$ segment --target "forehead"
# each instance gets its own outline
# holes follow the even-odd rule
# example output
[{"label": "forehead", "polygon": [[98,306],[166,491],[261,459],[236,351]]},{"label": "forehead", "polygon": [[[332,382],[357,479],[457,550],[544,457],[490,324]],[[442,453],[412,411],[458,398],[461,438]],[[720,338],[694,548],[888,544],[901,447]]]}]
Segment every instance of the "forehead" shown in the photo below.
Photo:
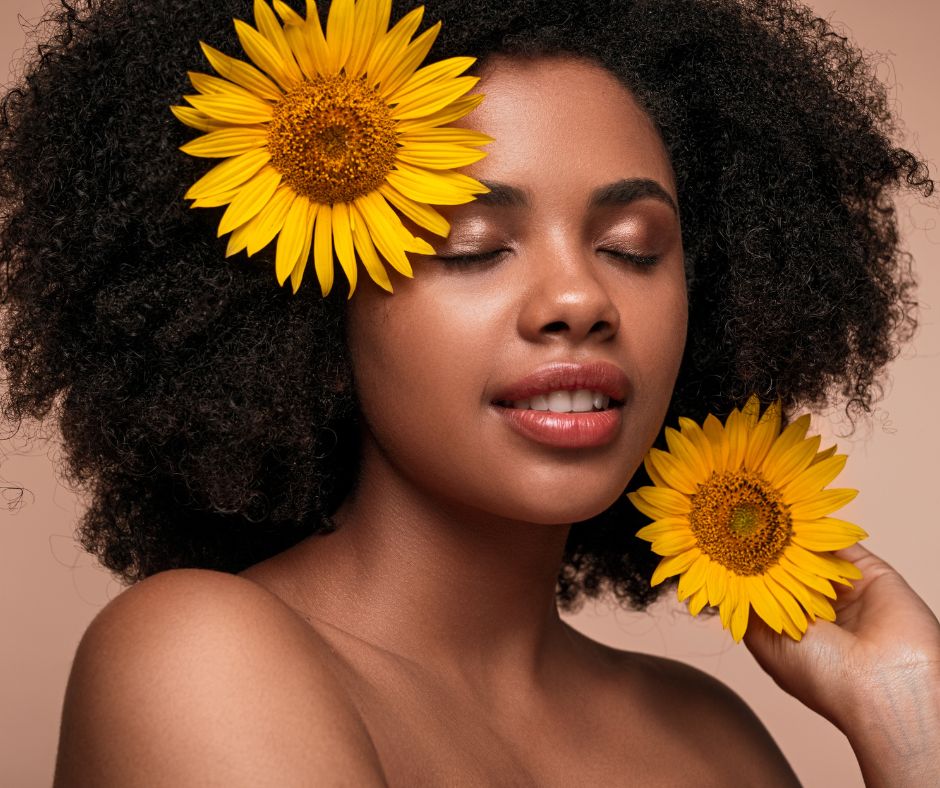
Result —
[{"label": "forehead", "polygon": [[485,101],[459,124],[488,133],[496,141],[487,146],[488,155],[465,172],[480,179],[525,184],[534,189],[592,190],[599,184],[626,178],[644,177],[660,182],[675,200],[674,180],[668,155],[655,126],[628,89],[611,72],[591,62],[567,56],[531,58],[497,56],[486,62],[476,91],[486,95]]}]

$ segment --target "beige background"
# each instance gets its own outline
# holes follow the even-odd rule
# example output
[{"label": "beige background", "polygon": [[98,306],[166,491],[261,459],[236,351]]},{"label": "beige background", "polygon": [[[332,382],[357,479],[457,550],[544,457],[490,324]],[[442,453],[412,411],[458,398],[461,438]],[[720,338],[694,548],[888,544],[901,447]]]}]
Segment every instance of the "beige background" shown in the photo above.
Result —
[{"label": "beige background", "polygon": [[[56,442],[25,441],[25,432],[10,439],[8,426],[0,426],[0,487],[11,484],[26,488],[21,499],[10,493],[0,502],[0,786],[49,786],[52,776],[63,693],[76,645],[90,620],[122,588],[75,546],[71,533],[82,508],[78,499],[55,478]],[[936,504],[940,422],[935,404],[940,383],[940,228],[940,208],[912,202],[902,208],[902,227],[908,247],[916,257],[921,283],[921,329],[913,344],[893,366],[885,397],[873,419],[840,444],[851,456],[840,483],[862,489],[859,498],[845,510],[845,517],[859,523],[872,534],[866,545],[896,566],[935,611],[940,610],[940,589],[935,556],[940,549],[940,524]],[[863,784],[848,742],[835,728],[778,689],[742,647],[734,645],[716,619],[693,619],[670,597],[645,615],[590,606],[571,620],[587,634],[618,647],[655,653],[687,661],[724,680],[740,693],[765,722],[806,786],[856,787]],[[894,88],[896,106],[910,131],[904,141],[935,163],[934,176],[940,176],[940,107],[935,85],[940,69],[940,5],[933,0],[896,0],[887,6],[880,0],[819,0],[811,4],[821,15],[829,17],[866,49],[886,54],[880,73]],[[34,20],[41,14],[43,0],[0,0],[0,82],[5,80],[26,40],[20,20]],[[817,428],[836,436],[843,428],[838,419],[820,418]],[[716,755],[733,743],[716,741]]]}]

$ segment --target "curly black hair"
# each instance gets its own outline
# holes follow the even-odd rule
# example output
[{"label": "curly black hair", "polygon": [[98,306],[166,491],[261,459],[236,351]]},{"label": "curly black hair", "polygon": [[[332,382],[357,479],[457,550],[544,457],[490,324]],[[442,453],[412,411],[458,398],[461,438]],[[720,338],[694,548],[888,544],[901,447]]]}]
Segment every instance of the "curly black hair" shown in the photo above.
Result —
[{"label": "curly black hair", "polygon": [[[88,493],[90,504],[78,527],[82,545],[127,584],[172,567],[202,567],[235,573],[332,526],[328,517],[354,484],[357,470],[357,408],[345,340],[345,292],[338,286],[328,298],[306,285],[295,295],[275,284],[271,252],[225,259],[216,210],[190,210],[182,195],[207,166],[177,149],[194,135],[168,111],[188,90],[187,69],[207,70],[199,40],[242,58],[231,19],[251,20],[251,0],[60,0],[39,26],[39,45],[0,108],[0,296],[5,310],[0,355],[9,373],[2,415],[16,425],[54,413],[64,439],[67,481]],[[689,339],[667,419],[727,413],[753,391],[766,403],[779,396],[788,410],[844,400],[848,413],[863,414],[880,395],[879,374],[915,329],[911,258],[900,249],[893,196],[902,187],[929,195],[934,187],[922,160],[891,142],[897,133],[885,89],[860,51],[810,10],[788,0],[428,0],[425,19],[445,22],[430,58],[501,53],[523,57],[568,54],[602,64],[630,89],[658,127],[675,167],[689,277]],[[566,611],[605,591],[639,609],[658,596],[648,581],[657,558],[632,534],[644,519],[624,498],[599,516],[572,526],[558,578],[557,603]],[[393,12],[400,17],[418,3],[398,0]],[[628,488],[646,481],[642,467]]]}]

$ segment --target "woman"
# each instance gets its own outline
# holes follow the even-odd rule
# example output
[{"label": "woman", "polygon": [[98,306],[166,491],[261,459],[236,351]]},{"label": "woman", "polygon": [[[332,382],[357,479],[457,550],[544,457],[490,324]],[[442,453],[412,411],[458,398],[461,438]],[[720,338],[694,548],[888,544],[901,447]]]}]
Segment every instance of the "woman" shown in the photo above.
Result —
[{"label": "woman", "polygon": [[[870,407],[873,378],[909,330],[909,283],[884,195],[898,183],[931,190],[923,165],[889,143],[883,93],[853,49],[789,3],[435,4],[427,15],[444,20],[436,55],[472,54],[485,101],[458,124],[494,138],[486,157],[463,170],[489,187],[472,202],[441,208],[450,231],[432,250],[411,256],[415,277],[394,277],[394,296],[367,280],[323,299],[310,280],[295,295],[271,286],[272,254],[222,260],[212,211],[188,211],[180,196],[204,171],[175,149],[189,138],[165,111],[184,91],[199,39],[234,54],[231,17],[249,18],[248,3],[111,2],[65,11],[43,57],[5,104],[3,193],[14,205],[2,233],[10,318],[5,347],[13,415],[43,415],[58,394],[72,473],[96,493],[82,526],[83,543],[133,585],[97,616],[79,647],[67,692],[56,785],[709,784],[793,785],[797,780],[761,723],[730,689],[681,663],[602,647],[562,623],[555,609],[607,589],[639,606],[651,600],[649,550],[631,535],[642,522],[622,496],[645,480],[638,469],[648,448],[677,416],[728,411],[754,390],[791,408],[840,388],[857,411]],[[871,786],[936,782],[938,625],[932,613],[892,569],[859,546],[845,553],[865,577],[839,599],[839,623],[815,622],[801,644],[788,643],[752,620],[747,644],[778,683],[846,733]],[[517,428],[525,399],[574,386],[597,393],[613,427],[590,431]]]}]

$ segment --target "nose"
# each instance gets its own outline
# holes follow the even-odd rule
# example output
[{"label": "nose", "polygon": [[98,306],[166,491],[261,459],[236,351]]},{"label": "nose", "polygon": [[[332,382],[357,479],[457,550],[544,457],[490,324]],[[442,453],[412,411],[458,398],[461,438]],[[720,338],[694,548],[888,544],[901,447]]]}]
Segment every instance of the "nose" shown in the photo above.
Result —
[{"label": "nose", "polygon": [[520,334],[530,341],[540,343],[562,341],[574,346],[588,341],[601,342],[617,334],[620,326],[620,312],[597,270],[598,261],[585,253],[555,249],[541,254],[526,271],[525,299],[519,314],[518,323]]}]

